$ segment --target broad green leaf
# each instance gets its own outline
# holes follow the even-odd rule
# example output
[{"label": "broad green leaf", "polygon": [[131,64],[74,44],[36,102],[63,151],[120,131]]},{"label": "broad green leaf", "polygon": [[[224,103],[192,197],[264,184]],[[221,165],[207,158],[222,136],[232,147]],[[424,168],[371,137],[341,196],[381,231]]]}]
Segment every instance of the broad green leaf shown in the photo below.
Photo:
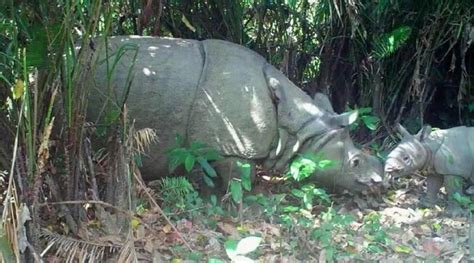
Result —
[{"label": "broad green leaf", "polygon": [[213,178],[217,177],[216,171],[215,170],[208,162],[208,161],[202,158],[198,158],[198,161],[200,165],[206,174]]},{"label": "broad green leaf", "polygon": [[304,192],[298,189],[292,189],[291,192],[294,196],[301,198],[303,198],[304,194]]},{"label": "broad green leaf", "polygon": [[286,2],[291,10],[295,10],[296,9],[297,1],[298,0],[287,0],[284,2]]},{"label": "broad green leaf", "polygon": [[215,187],[215,185],[213,181],[209,176],[205,175],[203,175],[203,179],[207,186],[208,185],[210,187]]},{"label": "broad green leaf", "polygon": [[193,141],[190,146],[190,148],[193,152],[194,151],[204,148],[207,148],[207,146],[204,142],[198,141]]},{"label": "broad green leaf", "polygon": [[214,149],[209,148],[206,152],[202,154],[202,157],[205,159],[209,161],[214,161],[223,159],[223,157]]},{"label": "broad green leaf", "polygon": [[303,204],[304,204],[306,209],[309,210],[311,210],[313,205],[313,197],[314,197],[312,192],[306,192],[303,197]]},{"label": "broad green leaf", "polygon": [[313,194],[319,198],[326,203],[329,204],[331,203],[329,196],[324,189],[319,188],[315,188],[314,190],[313,188]]},{"label": "broad green leaf", "polygon": [[372,108],[370,107],[365,107],[363,108],[358,108],[357,110],[359,113],[359,115],[366,115],[372,112]]},{"label": "broad green leaf", "polygon": [[237,160],[237,164],[240,170],[240,174],[243,188],[248,191],[251,191],[251,165],[247,163],[242,163],[238,161]]},{"label": "broad green leaf", "polygon": [[315,187],[315,185],[313,184],[306,184],[301,187],[302,191],[307,192],[312,191]]},{"label": "broad green leaf", "polygon": [[238,241],[231,239],[229,239],[225,241],[224,246],[226,252],[229,257],[232,257],[238,254],[236,252],[237,249]]},{"label": "broad green leaf", "polygon": [[236,203],[240,203],[242,200],[243,195],[242,190],[242,185],[240,181],[234,179],[234,180],[231,181],[230,188],[232,198]]},{"label": "broad green leaf", "polygon": [[257,249],[261,242],[262,238],[258,237],[256,237],[250,236],[252,237],[248,237],[244,238],[238,242],[236,249],[236,254],[243,255],[247,254]]},{"label": "broad green leaf", "polygon": [[195,162],[196,161],[194,156],[190,154],[188,154],[185,160],[185,168],[187,172],[189,172],[193,169]]},{"label": "broad green leaf", "polygon": [[245,190],[250,191],[252,190],[252,186],[251,179],[250,175],[246,176],[241,177],[241,179],[242,185]]},{"label": "broad green leaf", "polygon": [[461,194],[457,192],[452,195],[455,200],[459,203],[464,206],[468,206],[471,202],[471,201],[470,197],[463,195],[461,195]]},{"label": "broad green leaf", "polygon": [[216,195],[212,195],[210,196],[211,204],[215,206],[217,205],[217,199]]},{"label": "broad green leaf", "polygon": [[369,115],[365,115],[367,116],[362,116],[362,118],[361,118],[367,128],[371,130],[376,130],[378,126],[378,124],[380,120],[378,117]]}]

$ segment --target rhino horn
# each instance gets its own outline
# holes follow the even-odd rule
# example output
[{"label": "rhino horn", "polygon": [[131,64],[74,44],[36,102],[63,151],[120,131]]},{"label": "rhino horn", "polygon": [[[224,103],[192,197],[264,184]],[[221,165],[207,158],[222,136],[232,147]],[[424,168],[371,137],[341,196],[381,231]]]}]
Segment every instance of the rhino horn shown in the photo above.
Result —
[{"label": "rhino horn", "polygon": [[424,140],[430,135],[432,128],[430,125],[426,125],[417,133],[416,137],[419,141],[423,141]]},{"label": "rhino horn", "polygon": [[398,123],[397,128],[399,132],[402,136],[403,137],[408,137],[412,136],[400,123],[399,125]]},{"label": "rhino horn", "polygon": [[331,121],[336,125],[343,127],[350,125],[356,121],[358,117],[358,111],[350,111],[352,112],[347,112],[337,115],[334,116]]}]

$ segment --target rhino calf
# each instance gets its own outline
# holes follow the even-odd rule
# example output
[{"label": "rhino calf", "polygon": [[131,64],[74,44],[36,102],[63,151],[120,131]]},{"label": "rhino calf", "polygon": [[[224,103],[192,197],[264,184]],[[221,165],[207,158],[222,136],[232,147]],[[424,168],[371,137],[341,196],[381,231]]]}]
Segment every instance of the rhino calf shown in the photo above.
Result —
[{"label": "rhino calf", "polygon": [[443,130],[438,130],[432,131],[431,126],[426,125],[415,135],[410,134],[403,126],[399,125],[397,128],[402,136],[402,140],[398,146],[390,152],[386,161],[384,169],[386,175],[384,180],[389,180],[395,177],[408,175],[420,171],[427,171],[428,175],[427,180],[427,202],[432,203],[436,201],[439,190],[444,183],[448,197],[448,212],[456,215],[459,211],[458,203],[452,200],[453,193],[462,193],[462,184],[459,179],[464,179],[472,183],[474,180],[474,127],[461,126]]},{"label": "rhino calf", "polygon": [[[117,106],[127,97],[128,114],[136,120],[135,127],[140,128],[148,127],[156,130],[160,143],[151,147],[149,154],[143,161],[142,174],[151,180],[168,175],[167,151],[175,142],[175,134],[182,134],[187,145],[194,141],[200,141],[215,149],[228,160],[241,160],[248,163],[262,164],[264,168],[283,172],[293,158],[304,152],[324,153],[324,158],[336,161],[335,165],[318,173],[315,180],[337,191],[344,188],[355,191],[365,190],[381,183],[383,171],[382,164],[375,158],[354,147],[347,128],[357,117],[354,113],[335,114],[327,98],[320,94],[312,99],[257,53],[236,44],[219,40],[206,40],[202,41],[181,39],[128,36],[108,38],[107,52],[99,52],[97,66],[93,76],[95,88],[89,100],[88,118],[95,121],[104,103],[118,100]],[[221,175],[230,174],[223,164],[217,172]],[[113,95],[106,95],[106,90],[112,91]],[[130,83],[130,90],[125,88]]]}]

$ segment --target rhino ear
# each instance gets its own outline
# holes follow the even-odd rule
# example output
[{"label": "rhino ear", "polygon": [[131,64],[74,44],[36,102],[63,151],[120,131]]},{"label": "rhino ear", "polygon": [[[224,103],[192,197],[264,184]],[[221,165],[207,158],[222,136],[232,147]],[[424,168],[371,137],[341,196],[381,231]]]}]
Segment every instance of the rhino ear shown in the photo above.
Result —
[{"label": "rhino ear", "polygon": [[426,125],[421,129],[420,130],[416,136],[419,139],[417,140],[423,141],[430,135],[432,128],[430,125]]},{"label": "rhino ear", "polygon": [[358,117],[358,112],[356,109],[355,111],[347,112],[337,115],[334,116],[332,120],[334,124],[344,127],[350,125],[356,121]]},{"label": "rhino ear", "polygon": [[399,132],[402,136],[403,137],[408,137],[412,136],[400,123],[399,125],[398,123],[397,128]]},{"label": "rhino ear", "polygon": [[322,108],[327,111],[333,113],[334,111],[329,99],[325,94],[319,92],[314,95],[313,102],[316,106]]}]

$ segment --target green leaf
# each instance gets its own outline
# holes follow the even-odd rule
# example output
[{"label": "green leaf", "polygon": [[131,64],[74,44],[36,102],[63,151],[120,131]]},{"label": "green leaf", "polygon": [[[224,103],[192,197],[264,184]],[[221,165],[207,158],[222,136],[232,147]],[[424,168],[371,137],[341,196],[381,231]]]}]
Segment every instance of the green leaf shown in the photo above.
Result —
[{"label": "green leaf", "polygon": [[223,157],[214,149],[208,148],[206,152],[201,155],[203,158],[209,161],[214,161],[223,159]]},{"label": "green leaf", "polygon": [[296,9],[297,1],[298,0],[287,0],[284,2],[286,2],[291,10],[295,10]]},{"label": "green leaf", "polygon": [[194,156],[190,154],[188,154],[185,160],[185,168],[187,172],[189,172],[193,169],[195,162],[196,161]]},{"label": "green leaf", "polygon": [[315,187],[315,185],[313,184],[306,184],[301,187],[302,191],[307,192],[308,192],[312,191]]},{"label": "green leaf", "polygon": [[377,129],[380,119],[378,117],[370,115],[365,115],[367,116],[362,116],[361,118],[367,128],[374,131],[375,130]]},{"label": "green leaf", "polygon": [[218,205],[217,204],[217,199],[216,195],[212,195],[210,196],[211,204],[214,206]]},{"label": "green leaf", "polygon": [[204,142],[198,141],[193,141],[190,146],[190,148],[192,151],[196,151],[200,149],[207,148],[207,146]]},{"label": "green leaf", "polygon": [[208,261],[208,263],[225,263],[225,261],[217,258],[209,258]]},{"label": "green leaf", "polygon": [[315,188],[314,190],[313,188],[313,194],[317,197],[323,201],[327,204],[330,204],[331,202],[329,196],[324,189],[319,188]]},{"label": "green leaf", "polygon": [[372,108],[370,107],[366,107],[362,108],[358,108],[357,111],[358,111],[360,116],[365,115],[366,115],[372,112]]},{"label": "green leaf", "polygon": [[332,160],[322,160],[318,162],[318,167],[323,170],[327,168],[329,168],[335,165],[336,162]]},{"label": "green leaf", "polygon": [[243,238],[243,239],[238,242],[235,252],[236,252],[236,254],[244,255],[249,253],[257,249],[261,242],[262,239],[263,238],[250,236],[250,237]]},{"label": "green leaf", "polygon": [[242,163],[239,161],[237,161],[237,164],[240,170],[240,174],[243,188],[248,191],[251,191],[251,165],[247,163]]},{"label": "green leaf", "polygon": [[460,204],[463,206],[468,206],[471,202],[471,201],[470,197],[463,195],[457,192],[452,195],[455,200]]},{"label": "green leaf", "polygon": [[202,252],[189,252],[191,253],[187,254],[187,259],[193,261],[198,262],[202,260],[204,256]]},{"label": "green leaf", "polygon": [[238,241],[231,239],[227,239],[229,240],[225,241],[224,246],[226,252],[228,256],[232,258],[233,256],[237,255],[236,251],[237,249]]},{"label": "green leaf", "polygon": [[302,191],[298,189],[292,189],[291,192],[294,196],[301,198],[303,198],[303,197],[305,193]]},{"label": "green leaf", "polygon": [[168,152],[167,154],[169,165],[169,171],[172,172],[180,165],[184,162],[189,153],[188,153],[186,149],[182,148],[175,148]]},{"label": "green leaf", "polygon": [[215,187],[215,185],[213,181],[209,176],[205,175],[203,175],[203,179],[207,186],[208,185],[210,187]]},{"label": "green leaf", "polygon": [[233,179],[231,182],[230,187],[231,195],[234,202],[239,203],[242,201],[243,194],[242,191],[242,185],[240,181]]},{"label": "green leaf", "polygon": [[214,168],[209,164],[207,160],[200,157],[199,159],[198,157],[198,162],[205,173],[211,177],[216,178],[217,176],[217,174]]},{"label": "green leaf", "polygon": [[283,207],[283,212],[287,213],[291,213],[300,211],[300,208],[296,206],[287,206]]},{"label": "green leaf", "polygon": [[311,210],[313,205],[313,197],[314,197],[312,193],[313,192],[307,192],[303,197],[303,203],[305,207],[307,210]]}]

